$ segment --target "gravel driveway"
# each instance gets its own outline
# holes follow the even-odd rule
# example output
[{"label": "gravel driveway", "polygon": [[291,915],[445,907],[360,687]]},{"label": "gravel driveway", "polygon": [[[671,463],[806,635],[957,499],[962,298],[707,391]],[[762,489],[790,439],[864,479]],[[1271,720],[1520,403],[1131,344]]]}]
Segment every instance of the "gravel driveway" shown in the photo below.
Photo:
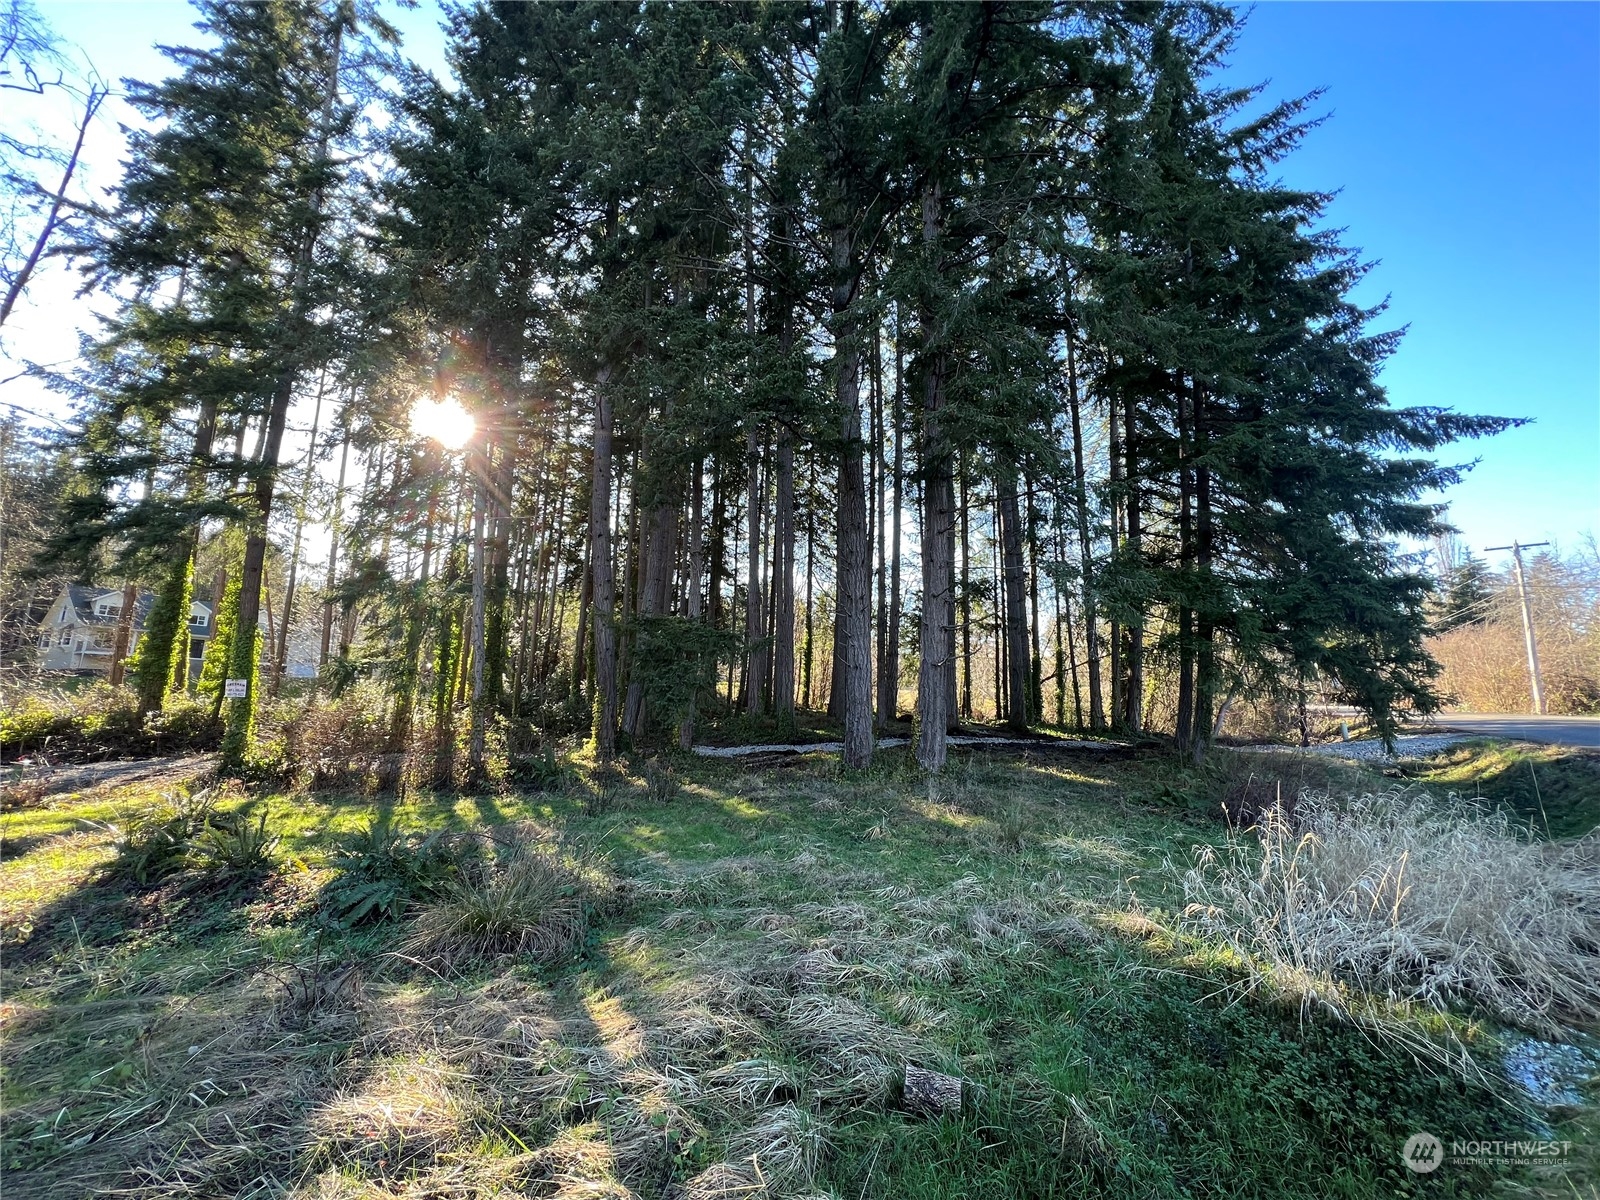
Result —
[{"label": "gravel driveway", "polygon": [[1461,741],[1472,740],[1479,735],[1452,733],[1400,736],[1395,739],[1396,752],[1392,755],[1386,754],[1381,740],[1367,739],[1326,743],[1304,748],[1278,745],[1247,747],[1253,751],[1312,754],[1362,760],[1386,760],[1421,757],[1434,753]]}]

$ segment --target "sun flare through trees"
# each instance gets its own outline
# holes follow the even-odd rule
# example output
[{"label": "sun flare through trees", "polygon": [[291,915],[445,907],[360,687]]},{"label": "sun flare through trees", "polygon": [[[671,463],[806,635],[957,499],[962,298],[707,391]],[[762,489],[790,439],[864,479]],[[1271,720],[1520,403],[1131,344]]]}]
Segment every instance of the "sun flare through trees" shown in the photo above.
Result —
[{"label": "sun flare through trees", "polygon": [[[402,63],[384,21],[361,4],[276,0],[244,6],[205,0],[200,48],[168,50],[173,74],[131,93],[149,125],[131,134],[126,176],[75,248],[91,286],[123,299],[76,369],[54,380],[80,407],[45,559],[65,574],[114,574],[151,589],[152,615],[131,666],[147,713],[196,682],[214,701],[231,763],[251,758],[259,700],[296,676],[381,690],[396,750],[425,735],[445,767],[478,776],[505,737],[587,734],[595,753],[692,743],[708,719],[783,732],[818,722],[840,732],[848,766],[865,766],[884,731],[911,719],[920,765],[941,769],[949,732],[970,721],[1161,734],[1198,762],[1234,696],[1266,695],[1357,704],[1388,734],[1400,712],[1434,707],[1436,666],[1423,648],[1429,580],[1400,546],[1445,532],[1435,492],[1458,476],[1447,447],[1512,422],[1389,404],[1376,375],[1400,335],[1350,298],[1369,266],[1322,222],[1330,193],[1289,190],[1273,170],[1319,122],[1316,96],[1279,99],[1214,83],[1238,28],[1222,5],[799,3],[783,5],[475,4],[449,10],[449,80]],[[215,619],[202,669],[181,619],[198,601]]]}]

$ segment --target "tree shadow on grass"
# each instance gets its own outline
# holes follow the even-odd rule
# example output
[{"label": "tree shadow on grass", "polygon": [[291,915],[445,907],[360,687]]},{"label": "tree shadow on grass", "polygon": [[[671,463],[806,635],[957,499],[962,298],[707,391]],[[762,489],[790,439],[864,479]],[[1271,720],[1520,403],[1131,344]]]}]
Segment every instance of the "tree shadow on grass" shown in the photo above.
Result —
[{"label": "tree shadow on grass", "polygon": [[1600,827],[1600,752],[1577,749],[1559,749],[1538,745],[1476,741],[1459,743],[1425,760],[1402,763],[1403,773],[1434,788],[1502,807],[1512,813],[1516,822],[1539,837],[1561,840],[1585,837]]}]

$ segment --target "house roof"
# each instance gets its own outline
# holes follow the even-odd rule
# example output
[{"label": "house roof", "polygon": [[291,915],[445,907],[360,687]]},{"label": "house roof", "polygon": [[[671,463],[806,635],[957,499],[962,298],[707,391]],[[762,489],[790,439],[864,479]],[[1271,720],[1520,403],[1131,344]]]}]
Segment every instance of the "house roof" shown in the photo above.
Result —
[{"label": "house roof", "polygon": [[[84,584],[68,584],[67,592],[76,616],[81,623],[94,626],[115,626],[120,618],[120,613],[115,615],[105,615],[94,613],[94,602],[106,596],[116,596],[120,607],[121,589],[107,588]],[[147,589],[142,589],[136,594],[133,628],[142,631],[147,616],[154,602],[154,593]]]}]

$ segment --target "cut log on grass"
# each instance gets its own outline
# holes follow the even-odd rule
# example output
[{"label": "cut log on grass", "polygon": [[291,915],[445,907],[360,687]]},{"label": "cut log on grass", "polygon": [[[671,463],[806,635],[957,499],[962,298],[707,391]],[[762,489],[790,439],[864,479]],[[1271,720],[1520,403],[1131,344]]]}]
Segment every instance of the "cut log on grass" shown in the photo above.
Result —
[{"label": "cut log on grass", "polygon": [[906,1067],[903,1093],[905,1108],[911,1112],[931,1116],[960,1112],[962,1104],[962,1082],[959,1078],[921,1068],[908,1063]]}]

